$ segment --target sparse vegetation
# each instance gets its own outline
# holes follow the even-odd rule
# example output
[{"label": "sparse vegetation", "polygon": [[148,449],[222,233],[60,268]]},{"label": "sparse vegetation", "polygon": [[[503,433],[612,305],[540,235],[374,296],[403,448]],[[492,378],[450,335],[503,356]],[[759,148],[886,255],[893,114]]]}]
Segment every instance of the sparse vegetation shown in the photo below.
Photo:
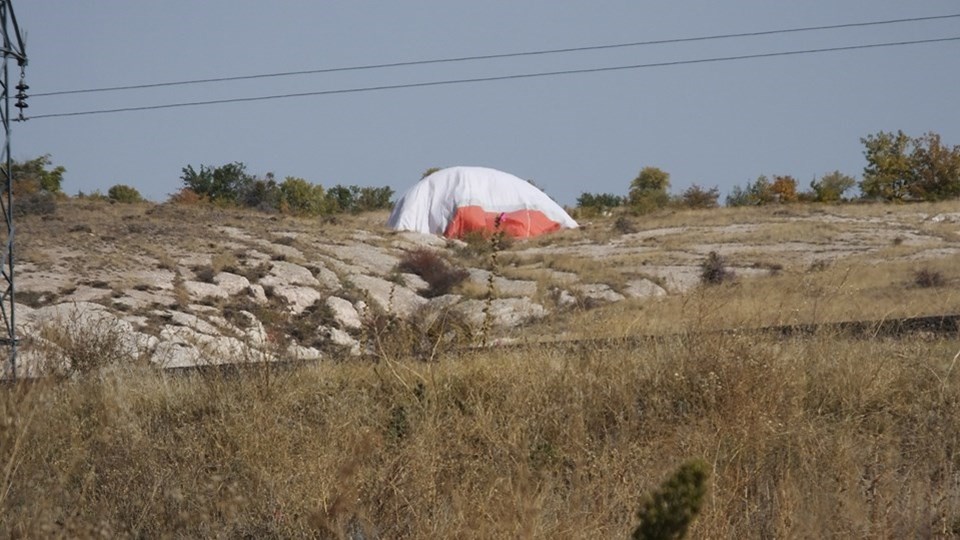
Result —
[{"label": "sparse vegetation", "polygon": [[613,224],[613,230],[620,234],[632,234],[638,232],[637,224],[633,220],[626,216],[618,216]]},{"label": "sparse vegetation", "polygon": [[430,297],[441,296],[450,292],[457,285],[465,280],[470,275],[465,269],[455,266],[435,251],[429,249],[421,248],[406,253],[398,264],[398,269],[403,272],[413,273],[421,277],[429,284],[430,288],[425,294]]},{"label": "sparse vegetation", "polygon": [[[957,336],[925,332],[883,337],[832,330],[786,335],[755,330],[771,326],[956,313],[960,308],[954,288],[916,283],[918,268],[952,284],[957,225],[926,218],[956,212],[953,202],[900,205],[798,205],[754,208],[680,209],[629,217],[636,234],[614,236],[619,215],[599,216],[591,227],[517,244],[497,257],[498,277],[536,280],[540,294],[588,283],[610,284],[620,293],[642,275],[670,288],[668,296],[600,305],[588,311],[576,305],[522,329],[482,329],[436,299],[403,319],[362,293],[349,279],[361,262],[332,264],[334,248],[364,239],[397,256],[400,237],[378,229],[385,216],[341,214],[338,225],[228,206],[132,205],[64,198],[55,219],[29,215],[18,224],[29,271],[84,276],[31,295],[27,278],[17,296],[42,308],[66,295],[89,296],[157,335],[191,313],[237,340],[259,341],[270,358],[292,358],[288,344],[314,345],[326,355],[316,364],[252,363],[243,353],[222,353],[213,360],[238,362],[231,369],[178,373],[146,369],[125,341],[129,328],[109,325],[70,337],[63,322],[25,340],[22,355],[47,354],[65,375],[0,388],[0,535],[16,537],[107,537],[626,538],[652,523],[671,523],[692,538],[946,538],[960,536],[960,495],[955,482],[960,434]],[[296,245],[314,278],[334,268],[344,290],[323,290],[346,299],[361,313],[360,357],[336,352],[317,328],[335,324],[323,300],[294,315],[275,280],[265,299],[242,290],[228,298],[192,298],[182,281],[194,268],[236,272],[256,284],[271,271],[271,246]],[[700,256],[715,253],[714,270],[740,269],[736,285],[700,287]],[[161,303],[129,304],[131,290]],[[687,502],[685,511],[661,511],[670,500]],[[547,342],[586,337],[575,346]],[[95,233],[67,233],[82,224]],[[476,242],[495,253],[490,237]],[[451,250],[434,251],[445,262]]]},{"label": "sparse vegetation", "polygon": [[144,199],[137,189],[127,185],[118,184],[109,188],[107,196],[109,200],[121,203],[135,203],[144,202]]},{"label": "sparse vegetation", "polygon": [[620,196],[608,193],[593,194],[584,192],[578,197],[576,202],[578,211],[582,217],[593,217],[606,214],[616,208],[621,207],[624,203],[624,198]]},{"label": "sparse vegetation", "polygon": [[395,192],[389,187],[369,187],[336,185],[325,192],[322,186],[313,184],[301,178],[289,177],[278,183],[272,173],[267,173],[264,178],[259,178],[246,172],[246,165],[240,161],[216,167],[200,166],[198,171],[189,165],[182,170],[183,189],[171,196],[170,202],[181,204],[194,204],[205,201],[221,205],[237,205],[269,213],[280,212],[303,216],[318,216],[339,213],[357,213],[392,208],[391,198]]},{"label": "sparse vegetation", "polygon": [[941,287],[945,285],[946,281],[942,273],[938,271],[927,268],[921,268],[914,273],[914,283],[919,287],[926,288]]},{"label": "sparse vegetation", "polygon": [[735,276],[734,272],[727,268],[725,258],[712,250],[701,264],[701,282],[708,285],[717,285],[732,280]]},{"label": "sparse vegetation", "polygon": [[698,209],[707,209],[719,207],[719,189],[715,186],[708,189],[704,188],[697,184],[693,184],[682,193],[677,201],[678,205],[685,208]]},{"label": "sparse vegetation", "polygon": [[335,537],[361,530],[366,537],[628,537],[636,527],[635,512],[642,505],[641,523],[669,523],[675,514],[641,502],[637,494],[649,494],[652,500],[683,500],[693,510],[704,485],[700,467],[657,489],[679,460],[711,460],[710,499],[689,527],[690,537],[921,537],[954,536],[958,515],[951,449],[960,444],[960,423],[948,404],[960,399],[960,388],[950,367],[958,342],[853,341],[835,334],[799,340],[691,336],[651,347],[618,345],[567,352],[538,348],[440,355],[439,362],[425,363],[401,354],[377,364],[352,362],[281,371],[246,370],[225,378],[212,373],[178,376],[122,371],[68,383],[45,383],[4,388],[0,398],[0,458],[7,472],[0,501],[0,531],[23,536],[132,535]]}]

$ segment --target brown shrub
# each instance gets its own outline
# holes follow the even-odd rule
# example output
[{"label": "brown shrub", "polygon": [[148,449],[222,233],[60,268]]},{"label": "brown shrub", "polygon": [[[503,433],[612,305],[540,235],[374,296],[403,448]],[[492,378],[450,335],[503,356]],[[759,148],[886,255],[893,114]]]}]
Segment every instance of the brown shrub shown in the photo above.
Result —
[{"label": "brown shrub", "polygon": [[419,248],[405,254],[401,259],[397,267],[401,272],[407,272],[417,274],[426,281],[430,287],[425,296],[432,297],[441,296],[448,293],[457,285],[464,281],[469,275],[468,271],[460,267],[454,266],[438,253],[429,249]]}]

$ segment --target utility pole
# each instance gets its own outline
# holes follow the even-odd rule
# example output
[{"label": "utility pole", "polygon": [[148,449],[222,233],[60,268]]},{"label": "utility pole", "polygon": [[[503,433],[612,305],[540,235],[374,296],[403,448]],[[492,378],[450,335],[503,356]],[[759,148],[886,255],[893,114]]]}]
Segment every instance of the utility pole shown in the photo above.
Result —
[{"label": "utility pole", "polygon": [[5,235],[0,238],[3,242],[0,257],[0,272],[2,276],[0,287],[3,291],[0,305],[5,333],[0,336],[0,341],[9,347],[9,376],[13,379],[17,379],[17,354],[18,338],[16,334],[14,271],[15,262],[14,251],[13,188],[11,148],[11,118],[10,114],[11,84],[9,77],[8,64],[9,60],[14,59],[20,68],[20,78],[15,97],[17,101],[15,105],[19,110],[18,120],[24,120],[23,111],[27,106],[25,102],[27,86],[24,81],[24,72],[27,61],[24,43],[13,9],[11,0],[0,0],[0,32],[2,32],[2,70],[0,84],[0,121],[3,125],[5,139],[0,158],[0,179],[3,183],[4,192],[0,197],[0,205],[6,225]]}]

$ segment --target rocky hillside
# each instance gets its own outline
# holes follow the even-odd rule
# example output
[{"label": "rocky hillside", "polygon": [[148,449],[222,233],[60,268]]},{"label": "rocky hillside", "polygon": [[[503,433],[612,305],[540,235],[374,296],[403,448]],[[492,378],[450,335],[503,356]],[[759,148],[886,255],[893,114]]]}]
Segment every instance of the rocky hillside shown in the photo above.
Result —
[{"label": "rocky hillside", "polygon": [[[736,276],[738,283],[768,279],[783,291],[818,273],[828,277],[828,269],[885,267],[890,282],[873,287],[904,290],[919,267],[941,275],[941,286],[952,281],[960,247],[960,213],[955,205],[794,207],[675,212],[648,217],[599,218],[581,228],[526,242],[509,242],[499,250],[481,238],[465,242],[384,229],[385,214],[369,214],[323,220],[301,219],[240,210],[193,206],[122,204],[73,199],[60,202],[55,214],[19,217],[16,249],[17,323],[22,340],[21,374],[48,364],[77,364],[84,348],[145,360],[162,367],[283,359],[311,360],[363,354],[399,324],[436,342],[455,340],[460,347],[567,331],[614,304],[648,313],[699,288],[708,261],[724,266],[722,276]],[[950,308],[921,300],[934,309]],[[859,290],[872,286],[859,281]]]}]

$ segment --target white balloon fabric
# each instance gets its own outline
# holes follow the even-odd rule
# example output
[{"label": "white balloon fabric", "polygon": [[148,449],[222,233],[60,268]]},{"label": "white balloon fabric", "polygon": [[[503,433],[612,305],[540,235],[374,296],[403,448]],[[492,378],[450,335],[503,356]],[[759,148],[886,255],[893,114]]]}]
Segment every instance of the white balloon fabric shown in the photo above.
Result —
[{"label": "white balloon fabric", "polygon": [[524,238],[538,235],[564,228],[575,228],[579,225],[554,201],[532,184],[511,174],[490,168],[461,166],[442,169],[425,177],[405,193],[396,204],[387,222],[388,226],[394,229],[457,237],[476,231],[490,233],[500,230],[511,236]]}]

